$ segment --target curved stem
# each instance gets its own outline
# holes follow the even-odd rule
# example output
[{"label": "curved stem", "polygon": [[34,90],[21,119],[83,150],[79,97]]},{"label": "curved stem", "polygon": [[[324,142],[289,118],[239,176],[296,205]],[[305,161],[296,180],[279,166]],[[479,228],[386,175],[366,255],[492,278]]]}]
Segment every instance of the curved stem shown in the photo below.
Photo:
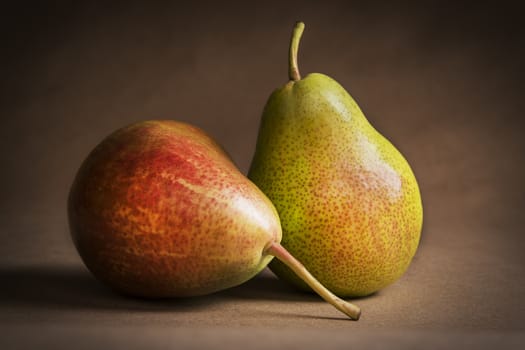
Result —
[{"label": "curved stem", "polygon": [[301,79],[300,73],[298,68],[297,57],[298,50],[301,37],[305,26],[303,22],[296,22],[295,27],[294,27],[290,44],[289,55],[289,80],[297,81]]},{"label": "curved stem", "polygon": [[295,258],[281,245],[275,241],[266,250],[267,253],[274,256],[289,267],[294,272],[306,283],[326,301],[351,318],[355,320],[359,319],[361,312],[360,308],[341,299],[332,293],[325,287]]}]

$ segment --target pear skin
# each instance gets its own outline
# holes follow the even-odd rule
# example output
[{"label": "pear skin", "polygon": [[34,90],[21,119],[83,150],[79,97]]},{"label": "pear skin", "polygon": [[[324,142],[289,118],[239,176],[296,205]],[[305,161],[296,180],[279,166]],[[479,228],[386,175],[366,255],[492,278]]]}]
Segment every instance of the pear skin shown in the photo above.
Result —
[{"label": "pear skin", "polygon": [[128,294],[146,297],[194,296],[210,293],[240,284],[254,276],[266,266],[273,256],[266,254],[264,250],[272,242],[280,242],[281,228],[274,207],[255,185],[242,175],[221,147],[199,129],[188,124],[172,121],[145,121],[128,126],[111,134],[95,148],[81,166],[70,192],[69,201],[69,222],[73,240],[83,261],[96,277],[115,289]]},{"label": "pear skin", "polygon": [[[283,235],[281,244],[294,256],[326,287],[340,297],[366,296],[383,288],[397,280],[406,270],[416,252],[420,238],[423,216],[421,197],[416,179],[407,161],[397,149],[370,124],[355,101],[341,85],[327,75],[312,73],[301,79],[297,65],[298,42],[305,24],[297,23],[290,47],[290,81],[272,93],[263,111],[255,153],[248,176],[268,197],[275,206],[280,216]],[[287,266],[274,260],[269,266],[279,277],[303,289],[310,289]]]}]

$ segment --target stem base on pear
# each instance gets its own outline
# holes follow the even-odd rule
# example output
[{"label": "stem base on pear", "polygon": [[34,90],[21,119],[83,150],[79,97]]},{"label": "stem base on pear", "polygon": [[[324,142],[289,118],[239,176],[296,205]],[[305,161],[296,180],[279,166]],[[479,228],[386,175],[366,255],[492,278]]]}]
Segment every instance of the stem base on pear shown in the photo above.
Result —
[{"label": "stem base on pear", "polygon": [[351,319],[358,320],[361,314],[361,311],[359,307],[343,300],[335,295],[326,288],[305,268],[303,264],[294,257],[281,245],[278,243],[274,242],[266,249],[266,253],[274,256],[289,267],[294,272],[318,294],[326,301],[351,318]]}]

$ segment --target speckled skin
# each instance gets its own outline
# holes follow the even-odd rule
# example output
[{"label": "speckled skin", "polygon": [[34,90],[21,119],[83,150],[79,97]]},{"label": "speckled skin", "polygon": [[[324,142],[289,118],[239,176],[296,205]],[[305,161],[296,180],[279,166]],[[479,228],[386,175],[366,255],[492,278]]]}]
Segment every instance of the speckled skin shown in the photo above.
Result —
[{"label": "speckled skin", "polygon": [[[407,162],[394,146],[371,126],[354,100],[337,82],[325,75],[314,73],[298,81],[291,81],[271,95],[263,113],[255,154],[248,176],[273,202],[280,216],[283,233],[282,245],[331,291],[343,297],[368,295],[392,283],[404,273],[416,251],[422,227],[422,205],[417,182]],[[309,288],[281,262],[274,260],[269,266],[278,276],[304,289]]]},{"label": "speckled skin", "polygon": [[272,257],[263,253],[268,243],[281,240],[281,230],[278,216],[272,204],[256,186],[240,173],[230,159],[214,141],[194,126],[172,121],[145,121],[119,130],[108,137],[95,148],[81,166],[70,192],[68,207],[71,235],[82,259],[95,276],[112,287],[124,293],[147,297],[163,297],[186,296],[205,294],[237,285],[249,279],[265,267]]}]

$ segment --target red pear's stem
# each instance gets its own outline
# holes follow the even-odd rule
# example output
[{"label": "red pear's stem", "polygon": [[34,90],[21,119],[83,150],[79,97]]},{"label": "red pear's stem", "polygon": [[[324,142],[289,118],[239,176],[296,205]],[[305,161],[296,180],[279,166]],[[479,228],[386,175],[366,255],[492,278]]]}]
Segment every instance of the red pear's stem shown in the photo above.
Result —
[{"label": "red pear's stem", "polygon": [[345,314],[354,320],[358,320],[361,313],[360,308],[341,299],[332,293],[325,287],[294,257],[281,245],[275,241],[266,250],[267,253],[274,256],[284,263],[326,301]]},{"label": "red pear's stem", "polygon": [[300,73],[299,71],[297,59],[299,44],[305,26],[303,22],[297,22],[294,27],[290,43],[289,54],[289,79],[293,81],[297,81],[301,79]]}]

